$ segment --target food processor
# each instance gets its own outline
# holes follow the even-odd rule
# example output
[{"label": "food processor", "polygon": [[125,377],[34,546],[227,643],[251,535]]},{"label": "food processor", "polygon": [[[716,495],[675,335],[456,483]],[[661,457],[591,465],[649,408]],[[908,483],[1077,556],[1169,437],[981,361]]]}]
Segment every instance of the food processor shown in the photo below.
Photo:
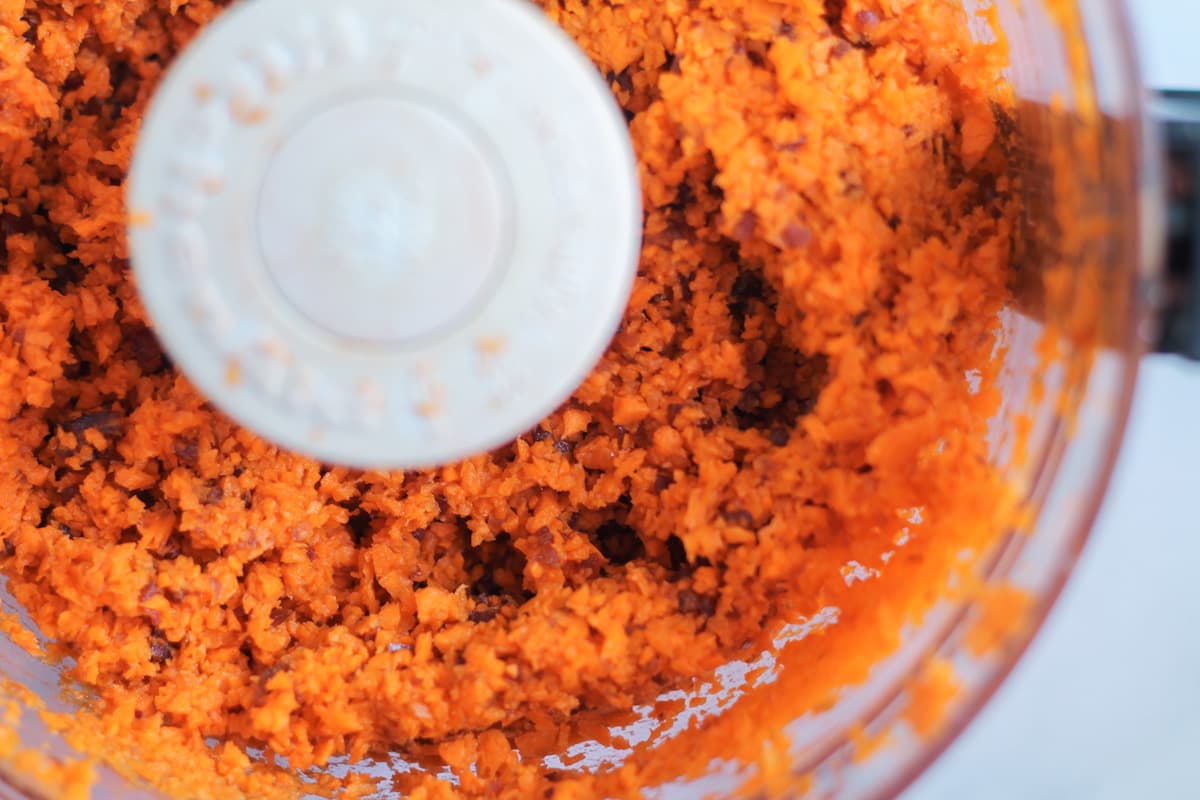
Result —
[{"label": "food processor", "polygon": [[[1126,11],[1120,0],[995,0],[996,31],[975,12],[992,4],[966,0],[981,37],[1004,36],[1012,53],[1008,76],[1019,100],[1013,130],[1007,131],[1025,192],[1013,306],[1004,313],[1000,407],[989,424],[995,464],[1019,491],[1024,517],[962,563],[961,589],[932,599],[918,623],[880,618],[871,631],[892,655],[869,663],[838,659],[845,610],[832,607],[784,626],[767,649],[730,662],[686,692],[670,693],[629,713],[596,717],[576,741],[540,756],[549,771],[609,770],[636,759],[655,780],[646,797],[750,797],[881,798],[895,796],[940,755],[995,692],[1045,620],[1086,541],[1119,450],[1141,356],[1154,349],[1200,359],[1200,249],[1196,248],[1200,104],[1181,94],[1147,98],[1139,77]],[[333,460],[401,467],[438,463],[497,444],[527,428],[571,392],[606,344],[630,286],[627,280],[585,284],[592,263],[618,264],[632,280],[639,216],[634,165],[614,108],[604,103],[581,58],[520,15],[490,19],[533,45],[521,58],[460,62],[473,72],[509,67],[518,87],[537,73],[537,49],[560,65],[518,111],[556,103],[576,109],[562,135],[599,154],[591,164],[572,159],[568,148],[544,175],[498,174],[493,165],[531,157],[485,153],[471,135],[445,132],[421,105],[346,93],[338,125],[364,131],[357,152],[376,148],[359,113],[458,149],[445,156],[462,185],[488,185],[482,213],[494,226],[454,240],[432,233],[441,222],[410,213],[401,232],[361,223],[375,212],[409,212],[425,203],[390,187],[427,185],[362,173],[334,230],[366,242],[355,262],[370,265],[378,252],[421,260],[420,240],[464,266],[511,247],[514,226],[539,230],[539,218],[507,219],[504,194],[527,192],[545,217],[561,210],[571,222],[565,240],[542,243],[583,265],[553,296],[563,309],[524,342],[505,318],[463,332],[453,351],[422,351],[422,332],[454,324],[461,311],[431,298],[395,294],[415,328],[402,330],[356,311],[361,298],[347,295],[334,319],[289,321],[303,332],[297,340],[260,327],[230,349],[221,349],[221,304],[176,312],[181,277],[143,278],[146,302],[182,367],[232,416],[288,445]],[[240,247],[234,218],[257,217],[278,231],[261,249],[261,274],[220,273],[182,292],[202,303],[214,292],[272,279],[270,248],[295,246],[288,233],[316,224],[304,199],[320,182],[312,155],[330,147],[317,113],[307,142],[279,141],[249,78],[241,134],[268,142],[276,160],[264,167],[241,163],[215,169],[210,150],[177,146],[182,135],[206,136],[202,75],[220,61],[225,47],[246,49],[268,23],[247,0],[245,23],[218,33],[239,41],[190,50],[148,126],[141,172],[134,166],[130,226],[133,256],[166,251],[201,262],[208,247]],[[15,642],[29,635],[13,629],[0,644],[0,670],[9,681],[1,694],[17,739],[0,741],[0,799],[68,797],[71,773],[46,769],[46,759],[75,764],[70,726],[48,724],[38,709],[67,712],[87,696],[62,687],[59,667],[36,659]],[[350,367],[337,374],[356,404],[352,414],[323,395],[319,377],[297,378],[286,370],[248,394],[249,376],[306,348],[301,364],[380,363],[397,340],[406,342],[403,370],[421,390],[404,399],[412,414],[396,427],[380,412],[377,427],[355,428],[348,419],[367,419],[394,387],[364,386]],[[570,336],[569,359],[518,387],[503,383],[505,354],[527,355],[541,337]],[[389,775],[439,767],[398,754],[356,764],[335,760],[329,772],[362,771],[380,779],[379,797],[389,797]],[[203,186],[229,187],[257,169],[264,175],[261,193],[246,191],[246,205],[204,216]],[[447,281],[475,285],[479,296],[511,290],[515,299],[528,294],[541,278],[514,273],[451,275]],[[149,798],[160,796],[99,763],[96,784],[78,797]],[[456,385],[495,380],[498,393],[529,399],[514,405],[448,406]],[[202,217],[198,236],[161,237],[162,202]],[[294,305],[316,307],[345,288],[315,270]],[[861,566],[846,575],[868,598],[884,594],[877,576]],[[367,344],[339,355],[320,339],[329,327]],[[897,564],[909,582],[928,575],[932,587],[946,564]],[[283,81],[304,67],[278,62],[269,47],[255,56]],[[354,31],[348,27],[332,36],[334,55],[354,62]],[[812,686],[813,665],[843,689],[832,703]],[[507,109],[480,96],[479,110],[501,130]],[[198,192],[162,195],[163,176],[180,176]],[[282,314],[278,309],[235,310],[233,318]],[[300,394],[311,401],[284,407],[278,398]],[[364,283],[378,292],[393,291],[368,273]],[[433,11],[425,33],[446,30]],[[185,325],[190,313],[214,327]],[[25,614],[6,593],[5,610]],[[199,117],[169,128],[197,108]],[[446,362],[459,372],[433,374]],[[419,172],[419,163],[388,167]]]}]

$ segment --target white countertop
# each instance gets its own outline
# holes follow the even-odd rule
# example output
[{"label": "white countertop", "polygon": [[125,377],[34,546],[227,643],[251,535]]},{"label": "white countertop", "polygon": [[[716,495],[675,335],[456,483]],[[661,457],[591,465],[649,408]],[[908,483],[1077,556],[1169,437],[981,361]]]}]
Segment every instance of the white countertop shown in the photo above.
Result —
[{"label": "white countertop", "polygon": [[1200,5],[1193,0],[1126,0],[1127,7],[1135,10],[1130,15],[1140,46],[1143,76],[1147,85],[1159,89],[1200,90],[1200,47],[1196,46],[1197,33],[1200,29]]},{"label": "white countertop", "polygon": [[[905,795],[905,800],[1190,800],[1200,797],[1194,766],[1200,751],[1200,513],[1200,368],[1166,356],[1146,359],[1123,452],[1094,535],[1063,597],[1027,655],[981,715],[935,766]],[[1148,84],[1157,88],[1200,89],[1200,5],[1194,0],[1138,0],[1136,21]]]}]

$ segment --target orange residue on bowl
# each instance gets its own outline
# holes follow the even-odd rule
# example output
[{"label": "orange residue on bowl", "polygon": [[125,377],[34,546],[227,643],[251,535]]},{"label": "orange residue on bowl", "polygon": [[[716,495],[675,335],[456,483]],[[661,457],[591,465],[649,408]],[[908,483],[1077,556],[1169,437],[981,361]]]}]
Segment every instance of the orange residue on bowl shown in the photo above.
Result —
[{"label": "orange residue on bowl", "polygon": [[86,800],[91,797],[96,778],[97,758],[60,758],[24,745],[20,737],[22,715],[29,706],[25,699],[11,698],[6,688],[0,687],[0,762],[5,763],[5,773],[19,789],[41,796],[51,796],[65,800]]},{"label": "orange residue on bowl", "polygon": [[0,632],[10,641],[26,652],[36,657],[42,657],[46,655],[42,646],[33,631],[25,625],[18,615],[5,611],[0,611]]},{"label": "orange residue on bowl", "polygon": [[982,656],[995,653],[1010,642],[1015,634],[1019,633],[1023,623],[1031,622],[1032,600],[1028,593],[1014,586],[981,586],[976,591],[976,601],[977,616],[968,632],[967,645],[971,653]]},{"label": "orange residue on bowl", "polygon": [[152,213],[147,211],[134,211],[130,212],[128,222],[129,227],[134,228],[143,228],[150,227],[154,222],[154,217]]},{"label": "orange residue on bowl", "polygon": [[959,685],[954,666],[947,660],[934,660],[924,666],[921,672],[907,687],[911,698],[904,716],[919,736],[928,737],[934,735],[941,726],[947,723],[946,710],[957,693]]},{"label": "orange residue on bowl", "polygon": [[[0,255],[0,411],[9,422],[0,435],[0,536],[9,588],[96,696],[74,735],[80,747],[179,796],[276,796],[303,791],[286,773],[252,765],[246,747],[287,758],[294,771],[395,750],[451,766],[464,793],[587,797],[607,785],[616,794],[702,766],[682,744],[600,778],[547,774],[536,754],[561,752],[591,715],[621,711],[705,674],[791,621],[837,602],[839,624],[794,659],[812,682],[728,725],[729,756],[761,761],[763,720],[817,706],[895,645],[900,627],[934,602],[963,545],[983,548],[1012,504],[987,454],[986,420],[999,406],[992,351],[1009,290],[1015,209],[1004,138],[1003,46],[973,43],[961,8],[942,0],[815,2],[557,1],[546,9],[602,69],[629,118],[646,199],[645,246],[634,298],[608,353],[567,405],[510,446],[436,470],[389,474],[331,468],[275,448],[216,413],[161,353],[128,276],[122,183],[143,111],[166,64],[223,6],[208,0],[76,4],[0,1]],[[419,773],[396,781],[415,798],[448,796],[453,789]],[[890,563],[903,508],[922,515]],[[763,785],[790,779],[777,747]]]}]

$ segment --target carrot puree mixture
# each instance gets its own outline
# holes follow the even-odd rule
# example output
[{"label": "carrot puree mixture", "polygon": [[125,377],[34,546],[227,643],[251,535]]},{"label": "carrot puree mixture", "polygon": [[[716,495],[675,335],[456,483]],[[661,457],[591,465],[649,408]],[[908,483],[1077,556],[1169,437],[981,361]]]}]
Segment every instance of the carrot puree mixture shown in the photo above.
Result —
[{"label": "carrot puree mixture", "polygon": [[[223,778],[193,797],[260,791],[242,748],[258,747],[300,769],[421,746],[453,765],[460,787],[413,778],[415,794],[590,795],[590,779],[560,781],[514,751],[560,742],[582,714],[625,709],[706,674],[790,620],[811,615],[835,598],[849,621],[857,614],[849,562],[876,565],[916,507],[923,521],[899,560],[936,562],[992,523],[1003,493],[986,459],[985,420],[998,406],[990,382],[999,311],[1008,299],[1015,211],[1004,143],[1003,46],[974,44],[959,3],[940,0],[556,0],[543,5],[604,72],[629,119],[647,205],[641,271],[623,324],[604,360],[562,409],[511,445],[452,466],[417,473],[367,473],[331,468],[273,447],[214,411],[161,352],[129,277],[122,185],[143,112],[168,63],[225,4],[210,0],[0,0],[0,411],[0,561],[9,589],[95,697],[91,706],[115,736],[135,736],[141,764],[155,763],[155,737],[218,759]],[[915,608],[927,586],[896,584],[897,609]],[[866,661],[880,654],[848,650],[828,656]]]}]

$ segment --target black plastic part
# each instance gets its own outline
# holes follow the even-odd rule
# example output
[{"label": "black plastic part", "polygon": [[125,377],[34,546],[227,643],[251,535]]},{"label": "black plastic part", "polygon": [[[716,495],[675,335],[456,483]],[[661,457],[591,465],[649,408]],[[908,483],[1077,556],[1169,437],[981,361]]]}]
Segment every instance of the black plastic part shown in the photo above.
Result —
[{"label": "black plastic part", "polygon": [[1165,92],[1154,99],[1153,110],[1163,125],[1169,200],[1168,223],[1169,234],[1167,272],[1164,284],[1161,332],[1157,347],[1160,352],[1178,354],[1200,361],[1200,92]]}]

